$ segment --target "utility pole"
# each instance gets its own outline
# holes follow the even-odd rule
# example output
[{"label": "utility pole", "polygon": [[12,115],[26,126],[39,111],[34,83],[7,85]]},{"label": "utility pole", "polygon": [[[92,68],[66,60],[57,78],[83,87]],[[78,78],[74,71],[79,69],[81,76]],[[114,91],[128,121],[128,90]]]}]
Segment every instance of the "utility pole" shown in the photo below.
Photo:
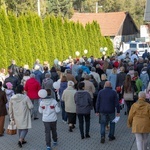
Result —
[{"label": "utility pole", "polygon": [[37,0],[38,13],[39,16],[41,16],[40,5],[40,0]]},{"label": "utility pole", "polygon": [[96,13],[98,13],[98,2],[96,2]]}]

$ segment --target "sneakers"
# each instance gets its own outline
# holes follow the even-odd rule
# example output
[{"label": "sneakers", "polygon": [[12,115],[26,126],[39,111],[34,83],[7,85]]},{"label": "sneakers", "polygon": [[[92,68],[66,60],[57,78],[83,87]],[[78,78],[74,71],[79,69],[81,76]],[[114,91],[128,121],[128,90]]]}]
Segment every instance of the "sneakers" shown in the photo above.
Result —
[{"label": "sneakers", "polygon": [[81,136],[81,140],[82,139],[86,138],[83,136],[85,135]]},{"label": "sneakers", "polygon": [[49,148],[48,146],[46,150],[51,150],[50,146]]},{"label": "sneakers", "polygon": [[104,142],[105,144],[105,139],[106,138],[102,137],[100,142],[103,144]]},{"label": "sneakers", "polygon": [[53,146],[57,146],[58,145],[57,142],[53,142]]},{"label": "sneakers", "polygon": [[114,136],[110,138],[109,137],[109,141],[112,141],[116,139]]}]

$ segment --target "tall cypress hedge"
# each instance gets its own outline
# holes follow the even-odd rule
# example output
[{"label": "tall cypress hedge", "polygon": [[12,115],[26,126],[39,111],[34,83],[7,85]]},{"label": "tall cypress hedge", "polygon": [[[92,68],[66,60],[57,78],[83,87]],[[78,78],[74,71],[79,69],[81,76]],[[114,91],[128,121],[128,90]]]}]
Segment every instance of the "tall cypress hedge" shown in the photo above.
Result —
[{"label": "tall cypress hedge", "polygon": [[21,65],[28,64],[32,68],[34,62],[38,57],[43,64],[43,61],[49,61],[52,66],[55,58],[61,61],[67,59],[70,55],[73,58],[77,57],[75,54],[76,50],[80,52],[80,57],[84,55],[84,50],[87,49],[88,51],[87,57],[92,55],[99,58],[103,54],[99,52],[100,47],[108,47],[107,55],[111,55],[113,52],[113,45],[109,37],[104,38],[101,34],[99,25],[97,22],[89,23],[84,27],[82,24],[72,22],[66,19],[62,19],[60,16],[56,17],[47,15],[46,17],[42,19],[37,15],[30,11],[28,14],[17,17],[12,14],[7,15],[4,10],[0,10],[0,41],[1,39],[0,48],[0,52],[3,57],[0,61],[0,67],[6,68],[10,64],[10,60],[15,59],[17,63],[20,67]]},{"label": "tall cypress hedge", "polygon": [[16,16],[13,15],[15,14],[11,14],[10,16],[9,14],[9,19],[11,26],[13,35],[15,50],[16,54],[17,58],[16,56],[16,61],[17,63],[20,62],[19,64],[22,66],[26,63],[25,56],[24,52],[25,52],[23,49],[22,42],[20,34],[20,30],[18,25],[18,21],[16,17]]},{"label": "tall cypress hedge", "polygon": [[[14,43],[14,37],[13,39],[12,29],[7,15],[4,10],[1,10],[0,13],[0,23],[2,30],[3,34],[6,47],[7,56],[7,60],[8,64],[10,64],[12,59],[16,60],[16,51]],[[7,68],[7,66],[4,67]]]},{"label": "tall cypress hedge", "polygon": [[20,31],[20,35],[22,42],[22,47],[24,52],[25,58],[25,64],[29,65],[30,68],[32,68],[33,64],[33,56],[31,47],[31,43],[28,31],[28,28],[26,23],[25,16],[23,15],[19,17],[18,20],[18,24]]},{"label": "tall cypress hedge", "polygon": [[4,39],[4,37],[1,26],[0,24],[0,49],[1,55],[0,64],[0,68],[4,68],[7,67],[8,63],[7,65],[7,50],[6,45]]}]

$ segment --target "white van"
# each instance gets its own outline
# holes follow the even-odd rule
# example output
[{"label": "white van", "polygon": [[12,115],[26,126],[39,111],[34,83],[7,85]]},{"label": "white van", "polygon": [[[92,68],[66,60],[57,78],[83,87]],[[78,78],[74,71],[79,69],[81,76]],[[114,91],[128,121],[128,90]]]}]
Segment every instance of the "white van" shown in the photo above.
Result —
[{"label": "white van", "polygon": [[130,42],[124,43],[123,46],[123,53],[126,53],[127,51],[131,51],[131,53],[135,51],[137,51],[138,56],[142,56],[146,49],[149,53],[150,52],[150,48],[148,44],[144,42],[138,42],[132,41]]}]

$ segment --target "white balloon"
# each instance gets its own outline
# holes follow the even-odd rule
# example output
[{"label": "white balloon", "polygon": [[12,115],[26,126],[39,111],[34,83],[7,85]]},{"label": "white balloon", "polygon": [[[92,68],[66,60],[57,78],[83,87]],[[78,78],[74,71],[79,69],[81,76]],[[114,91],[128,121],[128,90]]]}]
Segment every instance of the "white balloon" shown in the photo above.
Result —
[{"label": "white balloon", "polygon": [[104,51],[101,53],[104,55],[107,53]]},{"label": "white balloon", "polygon": [[60,83],[58,82],[54,82],[53,85],[54,89],[59,89],[60,87]]},{"label": "white balloon", "polygon": [[108,48],[106,47],[104,47],[104,49],[106,52]]},{"label": "white balloon", "polygon": [[91,58],[88,58],[87,62],[88,61],[90,64],[91,62]]},{"label": "white balloon", "polygon": [[38,91],[38,96],[41,98],[45,98],[47,95],[47,91],[44,89],[42,89]]},{"label": "white balloon", "polygon": [[101,46],[100,51],[100,52],[104,52],[102,51],[104,50]]},{"label": "white balloon", "polygon": [[54,62],[55,65],[57,65],[59,61],[57,60],[59,59],[55,59]]},{"label": "white balloon", "polygon": [[87,54],[88,52],[89,51],[85,49],[84,52],[84,54]]},{"label": "white balloon", "polygon": [[76,56],[79,56],[81,54],[77,51],[75,52]]},{"label": "white balloon", "polygon": [[61,79],[57,80],[58,83],[60,84],[61,83]]},{"label": "white balloon", "polygon": [[61,61],[60,62],[59,60],[58,65],[61,65]]}]

